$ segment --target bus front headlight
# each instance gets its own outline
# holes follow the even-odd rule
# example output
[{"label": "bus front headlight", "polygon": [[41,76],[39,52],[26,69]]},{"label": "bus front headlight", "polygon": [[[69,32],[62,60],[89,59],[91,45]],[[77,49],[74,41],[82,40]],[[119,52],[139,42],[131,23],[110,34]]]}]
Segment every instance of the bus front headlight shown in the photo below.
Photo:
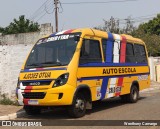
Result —
[{"label": "bus front headlight", "polygon": [[55,87],[61,86],[67,83],[69,75],[69,73],[65,73],[65,74],[60,75],[55,81],[53,85],[53,89]]}]

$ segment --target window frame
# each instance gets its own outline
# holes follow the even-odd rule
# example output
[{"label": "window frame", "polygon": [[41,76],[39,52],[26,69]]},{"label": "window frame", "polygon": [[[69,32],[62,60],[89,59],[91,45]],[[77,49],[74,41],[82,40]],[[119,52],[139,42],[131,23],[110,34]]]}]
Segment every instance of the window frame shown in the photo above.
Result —
[{"label": "window frame", "polygon": [[[126,44],[126,50],[125,59],[125,63],[136,63],[135,51],[134,47],[134,43],[128,42]],[[132,45],[132,49],[133,55],[127,55],[127,49],[128,51],[127,46],[128,45]],[[131,57],[129,58],[134,57],[133,61],[131,58],[132,61],[131,62],[127,61],[127,57]]]},{"label": "window frame", "polygon": [[[82,44],[80,53],[79,64],[92,63],[102,63],[103,60],[101,59],[103,59],[102,56],[101,42],[97,39],[85,38],[84,38],[82,42]],[[85,40],[94,41],[96,41],[98,44],[98,49],[100,57],[96,59],[95,57],[95,59],[91,58],[89,58],[89,54],[87,58],[87,55],[85,58],[85,56],[82,58],[83,55],[85,53],[83,52],[84,53],[82,55],[82,51],[83,51],[86,51],[84,49],[85,44],[84,46],[85,42]],[[89,50],[90,52],[90,47]],[[90,41],[89,43],[91,43]]]},{"label": "window frame", "polygon": [[[139,44],[135,43],[134,46],[135,56],[136,62],[137,63],[147,63],[148,65],[147,53],[146,53],[146,49],[145,45],[141,44]],[[142,55],[142,51],[141,51],[140,47],[139,47],[140,51],[139,49],[140,55],[136,55],[136,47],[135,46],[140,46],[144,48],[144,52],[145,52],[144,54],[146,55]],[[146,58],[145,59],[145,61],[141,61],[143,58],[142,57]],[[140,62],[139,60],[140,57]]]},{"label": "window frame", "polygon": [[[107,55],[106,57],[107,44],[107,39],[103,38],[101,39],[102,45],[102,51],[104,62],[106,62],[106,59]],[[103,45],[104,47],[104,42],[105,44],[105,51],[104,49]]]}]

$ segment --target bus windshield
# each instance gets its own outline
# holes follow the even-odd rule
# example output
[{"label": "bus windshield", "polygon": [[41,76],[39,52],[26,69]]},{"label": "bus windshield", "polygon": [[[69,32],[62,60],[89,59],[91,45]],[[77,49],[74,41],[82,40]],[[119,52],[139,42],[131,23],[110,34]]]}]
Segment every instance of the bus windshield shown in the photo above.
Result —
[{"label": "bus windshield", "polygon": [[75,41],[75,35],[77,36],[77,34],[69,34],[67,35],[60,35],[52,37],[41,39],[37,42],[31,51],[31,52],[26,62],[25,68],[35,68],[44,67],[59,66],[63,66],[68,65],[72,58],[75,51],[77,45],[77,41]]}]

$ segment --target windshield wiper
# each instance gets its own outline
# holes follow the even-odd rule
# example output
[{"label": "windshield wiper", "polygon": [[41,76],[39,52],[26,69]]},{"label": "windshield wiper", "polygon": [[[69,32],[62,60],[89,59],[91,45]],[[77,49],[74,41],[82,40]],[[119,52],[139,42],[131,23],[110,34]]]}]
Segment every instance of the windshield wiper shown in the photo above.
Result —
[{"label": "windshield wiper", "polygon": [[27,68],[40,67],[42,67],[42,64],[38,63],[32,63],[34,64],[30,64],[26,65]]},{"label": "windshield wiper", "polygon": [[53,62],[47,62],[37,63],[29,64],[25,67],[29,68],[38,67],[43,67],[56,66],[64,66],[68,64],[63,64],[60,62],[55,62],[57,61]]},{"label": "windshield wiper", "polygon": [[33,64],[29,64],[26,66],[43,66],[39,63],[34,63]]},{"label": "windshield wiper", "polygon": [[54,65],[63,66],[67,64],[64,64],[60,63],[62,62],[51,61],[53,62],[49,61],[51,62],[44,62],[40,64],[45,64]]}]

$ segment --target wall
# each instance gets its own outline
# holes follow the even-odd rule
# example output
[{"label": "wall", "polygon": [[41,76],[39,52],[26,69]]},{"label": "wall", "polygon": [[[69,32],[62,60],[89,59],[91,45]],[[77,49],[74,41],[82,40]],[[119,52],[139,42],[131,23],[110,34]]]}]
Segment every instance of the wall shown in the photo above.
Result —
[{"label": "wall", "polygon": [[52,24],[43,24],[45,25],[41,25],[41,31],[39,32],[28,33],[20,34],[15,34],[2,36],[1,34],[0,39],[0,44],[1,42],[0,49],[0,95],[6,94],[5,95],[8,97],[12,99],[15,99],[15,91],[17,83],[17,81],[20,69],[26,57],[30,51],[34,44],[40,37],[53,33],[53,29],[51,25]]},{"label": "wall", "polygon": [[160,65],[156,65],[156,81],[159,82],[160,82]]},{"label": "wall", "polygon": [[15,96],[15,90],[20,69],[26,57],[33,45],[29,44],[31,45],[16,44],[18,45],[10,45],[0,46],[0,74],[0,94],[6,94],[7,96],[13,98],[11,97]]},{"label": "wall", "polygon": [[42,24],[40,28],[40,31],[38,32],[24,33],[18,34],[4,35],[4,37],[1,33],[0,38],[0,45],[9,45],[24,44],[33,44],[40,38],[48,34],[51,34],[53,32],[53,28],[50,23],[46,23],[48,24]]},{"label": "wall", "polygon": [[[152,80],[160,82],[160,79],[157,78],[160,76],[160,74],[159,70],[158,70],[160,65],[160,57],[149,57],[149,61],[150,69],[151,80]],[[157,69],[157,68],[158,68],[158,69]]]}]

